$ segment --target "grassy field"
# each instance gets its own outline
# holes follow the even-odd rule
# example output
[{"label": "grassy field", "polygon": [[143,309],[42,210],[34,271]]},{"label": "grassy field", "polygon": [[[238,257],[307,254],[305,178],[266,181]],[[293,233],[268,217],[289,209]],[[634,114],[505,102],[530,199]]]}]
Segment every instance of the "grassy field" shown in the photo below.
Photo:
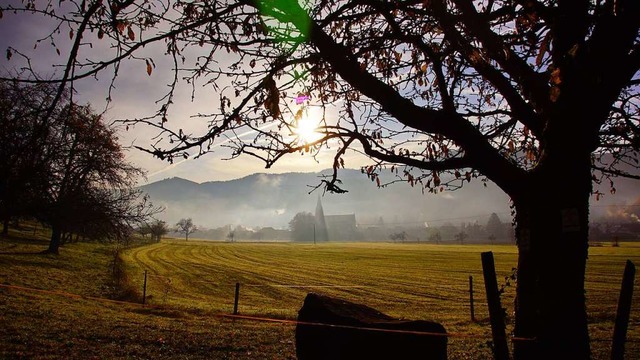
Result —
[{"label": "grassy field", "polygon": [[[104,245],[76,244],[64,247],[59,257],[33,254],[44,245],[16,239],[0,241],[0,283],[43,289],[60,290],[85,296],[80,298],[0,287],[0,358],[144,358],[295,359],[294,325],[228,319],[219,315],[232,313],[236,281],[241,283],[239,309],[240,314],[294,320],[307,292],[318,292],[362,303],[399,318],[435,320],[441,322],[452,335],[449,344],[450,359],[488,359],[492,357],[486,345],[490,335],[479,253],[490,250],[494,252],[500,285],[516,265],[516,248],[505,245],[498,246],[353,243],[349,244],[227,243],[169,241],[127,250],[121,256],[126,264],[129,284],[141,294],[145,271],[147,271],[147,306],[101,301],[89,297],[113,297],[115,292],[109,272],[113,248]],[[591,247],[587,272],[587,299],[595,360],[608,357],[620,282],[626,258],[640,264],[640,246],[624,243],[619,247]],[[637,356],[640,352],[640,292],[635,292],[626,353]],[[474,277],[476,322],[470,321],[468,297],[469,275]],[[514,287],[509,285],[503,297],[503,306],[512,311]]]}]

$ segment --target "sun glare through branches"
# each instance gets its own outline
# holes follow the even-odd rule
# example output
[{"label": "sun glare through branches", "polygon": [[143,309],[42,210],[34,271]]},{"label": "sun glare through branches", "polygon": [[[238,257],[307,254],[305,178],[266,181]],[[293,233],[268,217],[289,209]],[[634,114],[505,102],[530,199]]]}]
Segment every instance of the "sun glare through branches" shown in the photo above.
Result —
[{"label": "sun glare through branches", "polygon": [[302,107],[296,114],[294,120],[292,130],[297,139],[299,145],[305,145],[310,144],[322,138],[322,135],[319,131],[321,116],[318,111],[310,107]]}]

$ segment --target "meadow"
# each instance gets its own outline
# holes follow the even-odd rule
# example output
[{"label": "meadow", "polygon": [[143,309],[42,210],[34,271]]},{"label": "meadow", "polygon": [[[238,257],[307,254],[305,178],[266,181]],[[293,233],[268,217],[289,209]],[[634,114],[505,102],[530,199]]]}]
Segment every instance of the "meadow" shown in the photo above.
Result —
[{"label": "meadow", "polygon": [[[127,286],[136,294],[125,299],[139,304],[99,300],[117,295],[110,272],[114,249],[107,245],[79,243],[66,246],[59,257],[32,253],[41,245],[23,240],[0,240],[0,284],[61,291],[84,296],[78,297],[0,287],[0,358],[136,358],[295,359],[294,325],[284,322],[237,320],[225,317],[233,311],[235,284],[240,283],[239,314],[261,318],[294,320],[307,292],[317,292],[368,305],[397,318],[434,320],[442,323],[449,333],[449,359],[491,359],[490,333],[480,258],[481,251],[494,252],[499,285],[506,286],[501,302],[509,315],[513,310],[514,285],[506,282],[517,262],[516,248],[511,245],[448,245],[369,243],[333,243],[317,244],[217,242],[166,240],[161,243],[128,249],[119,253],[126,271]],[[608,358],[622,273],[627,259],[640,263],[640,245],[624,243],[619,247],[591,247],[587,271],[587,302],[594,359]],[[640,292],[635,291],[626,354],[640,354]],[[474,278],[475,322],[470,319],[469,295],[469,275]],[[147,274],[146,305],[140,306],[145,270]],[[509,318],[508,332],[513,319]]]}]

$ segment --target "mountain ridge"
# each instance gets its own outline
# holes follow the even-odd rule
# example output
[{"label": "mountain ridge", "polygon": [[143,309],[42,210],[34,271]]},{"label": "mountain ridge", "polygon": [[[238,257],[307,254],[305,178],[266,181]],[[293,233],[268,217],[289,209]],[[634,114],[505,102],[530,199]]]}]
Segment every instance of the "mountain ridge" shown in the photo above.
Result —
[{"label": "mountain ridge", "polygon": [[[197,182],[174,177],[154,182],[140,187],[144,192],[148,193],[154,204],[163,206],[167,209],[161,218],[171,224],[184,217],[192,217],[196,224],[209,228],[227,225],[286,227],[295,214],[302,211],[314,212],[317,198],[321,198],[326,214],[356,214],[359,224],[382,220],[391,223],[420,223],[442,217],[442,208],[448,209],[451,218],[470,217],[488,217],[492,212],[508,214],[508,197],[492,184],[486,189],[480,180],[473,181],[459,190],[437,194],[423,194],[418,186],[412,187],[407,184],[395,184],[380,188],[358,169],[341,169],[339,173],[343,188],[349,192],[342,194],[324,193],[320,187],[314,191],[314,187],[321,183],[322,176],[333,170],[328,169],[320,172],[294,172],[275,174],[255,173],[234,180]],[[465,200],[471,189],[479,193]],[[389,174],[382,175],[387,182],[392,179]]]},{"label": "mountain ridge", "polygon": [[[474,179],[458,190],[441,192],[437,194],[423,193],[419,185],[413,187],[405,182],[378,188],[377,184],[359,170],[353,169],[339,169],[339,177],[342,181],[341,186],[349,192],[342,194],[324,193],[321,187],[313,191],[321,182],[322,176],[332,173],[331,168],[318,172],[292,172],[272,174],[262,172],[250,174],[234,180],[196,182],[177,177],[164,179],[139,187],[149,195],[153,203],[167,208],[160,218],[172,226],[181,218],[191,217],[196,224],[204,228],[213,228],[228,225],[241,225],[252,228],[261,227],[287,228],[289,222],[299,211],[314,212],[318,197],[322,200],[326,215],[355,214],[358,223],[364,225],[378,223],[382,220],[388,224],[425,224],[441,225],[447,222],[454,224],[478,222],[483,225],[492,213],[497,213],[503,222],[511,222],[509,197],[492,182]],[[620,180],[617,195],[608,195],[598,202],[592,197],[591,219],[605,216],[610,206],[636,200],[640,196],[636,182]],[[381,174],[383,184],[397,178],[388,171]]]}]

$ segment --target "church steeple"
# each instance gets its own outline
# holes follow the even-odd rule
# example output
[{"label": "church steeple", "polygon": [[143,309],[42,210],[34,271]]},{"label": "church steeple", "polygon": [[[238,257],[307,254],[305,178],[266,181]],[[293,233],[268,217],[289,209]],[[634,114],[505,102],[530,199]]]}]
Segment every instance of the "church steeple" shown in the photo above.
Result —
[{"label": "church steeple", "polygon": [[326,224],[325,217],[321,201],[320,195],[318,195],[317,206],[316,204],[315,221],[315,232],[314,236],[316,241],[328,241],[328,233]]}]

